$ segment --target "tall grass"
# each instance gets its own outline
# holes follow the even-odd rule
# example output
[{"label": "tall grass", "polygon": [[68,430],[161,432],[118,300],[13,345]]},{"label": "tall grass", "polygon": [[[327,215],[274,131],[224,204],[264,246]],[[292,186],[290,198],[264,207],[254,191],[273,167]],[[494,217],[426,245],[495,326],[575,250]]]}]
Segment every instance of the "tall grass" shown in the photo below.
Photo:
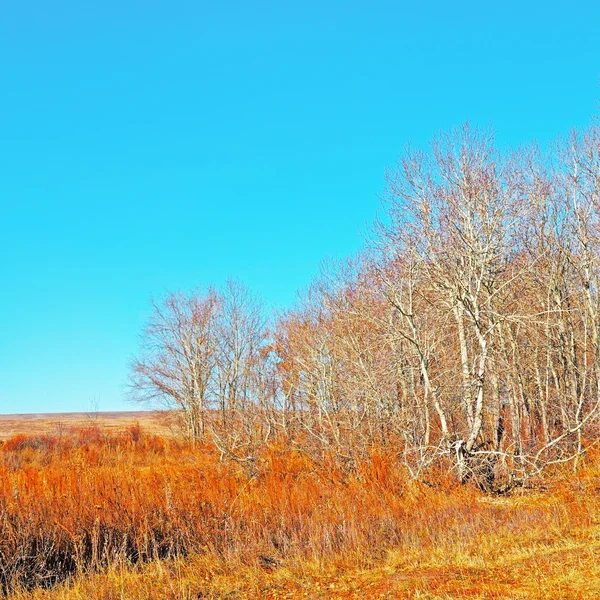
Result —
[{"label": "tall grass", "polygon": [[92,427],[56,437],[12,437],[0,449],[0,582],[5,595],[23,589],[50,588],[68,577],[160,561],[202,557],[232,567],[256,567],[269,572],[283,567],[301,572],[303,565],[341,565],[349,569],[365,569],[381,563],[392,553],[421,563],[426,556],[466,552],[474,540],[538,531],[540,540],[556,531],[589,526],[597,516],[600,479],[591,467],[583,474],[563,480],[555,477],[552,501],[524,504],[516,511],[501,500],[488,500],[473,487],[455,485],[450,478],[421,483],[411,482],[395,457],[375,449],[349,472],[325,456],[318,461],[284,445],[273,444],[260,455],[251,470],[237,463],[220,462],[218,451],[208,446],[194,446],[145,434],[138,426],[117,435],[105,435],[100,428]]}]

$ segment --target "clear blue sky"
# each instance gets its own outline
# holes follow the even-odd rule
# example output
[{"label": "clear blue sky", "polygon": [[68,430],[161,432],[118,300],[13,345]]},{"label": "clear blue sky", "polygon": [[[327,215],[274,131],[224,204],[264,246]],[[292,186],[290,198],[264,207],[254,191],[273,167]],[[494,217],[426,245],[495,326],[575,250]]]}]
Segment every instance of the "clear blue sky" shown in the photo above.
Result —
[{"label": "clear blue sky", "polygon": [[596,2],[365,2],[313,0],[298,2],[203,2],[107,0],[102,2],[1,0],[0,17],[0,412],[76,411],[130,408],[123,398],[123,387],[151,296],[239,276],[275,308],[289,306],[326,257],[348,256],[361,245],[361,233],[378,211],[385,167],[393,163],[407,141],[424,144],[434,133],[468,120],[481,125],[494,124],[501,145],[515,145],[535,138],[544,143],[572,127],[586,124],[600,101],[600,4]]}]

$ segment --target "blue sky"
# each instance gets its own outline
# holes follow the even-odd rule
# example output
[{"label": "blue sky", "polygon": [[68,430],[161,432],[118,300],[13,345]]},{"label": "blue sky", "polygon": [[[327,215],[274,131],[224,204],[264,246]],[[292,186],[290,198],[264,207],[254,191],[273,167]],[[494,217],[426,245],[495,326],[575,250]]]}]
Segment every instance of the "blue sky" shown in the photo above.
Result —
[{"label": "blue sky", "polygon": [[128,409],[123,392],[130,358],[134,355],[151,296],[237,277],[243,280],[271,306],[285,309],[316,272],[323,258],[351,255],[361,244],[361,236],[378,211],[384,172],[408,142],[424,144],[438,131],[469,121],[479,125],[493,124],[501,146],[549,140],[589,121],[600,100],[600,4],[593,2],[314,2],[135,2],[127,0],[97,2],[1,0],[0,19],[0,413]]}]

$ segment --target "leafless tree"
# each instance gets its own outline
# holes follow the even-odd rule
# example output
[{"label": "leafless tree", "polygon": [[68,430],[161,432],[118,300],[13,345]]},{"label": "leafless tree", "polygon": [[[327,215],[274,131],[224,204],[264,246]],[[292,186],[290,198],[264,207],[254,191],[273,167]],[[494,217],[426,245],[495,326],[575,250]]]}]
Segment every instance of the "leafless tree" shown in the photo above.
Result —
[{"label": "leafless tree", "polygon": [[253,456],[253,449],[256,443],[268,436],[269,424],[265,417],[272,387],[270,380],[271,374],[267,358],[267,330],[264,309],[261,302],[239,281],[228,281],[220,295],[220,310],[216,326],[217,340],[216,366],[214,382],[216,400],[220,417],[213,421],[211,428],[213,438],[223,454],[239,460],[250,460]]},{"label": "leafless tree", "polygon": [[162,302],[153,302],[150,320],[142,336],[141,356],[132,363],[130,385],[135,398],[147,401],[160,401],[169,408],[181,411],[188,435],[193,440],[201,439],[205,436],[206,412],[210,407],[210,391],[218,359],[218,315],[221,309],[221,300],[213,289],[204,294],[194,293],[189,294],[179,293],[169,294]]}]

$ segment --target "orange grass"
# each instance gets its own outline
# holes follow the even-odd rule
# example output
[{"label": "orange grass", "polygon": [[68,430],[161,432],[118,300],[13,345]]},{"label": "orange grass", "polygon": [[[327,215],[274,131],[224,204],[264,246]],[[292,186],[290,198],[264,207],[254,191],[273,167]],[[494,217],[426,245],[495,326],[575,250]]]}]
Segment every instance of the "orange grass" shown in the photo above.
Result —
[{"label": "orange grass", "polygon": [[579,474],[555,474],[546,492],[497,498],[485,496],[471,487],[443,483],[426,485],[409,482],[402,467],[391,457],[375,450],[351,472],[344,472],[325,457],[320,463],[283,445],[266,449],[252,469],[220,461],[217,451],[145,434],[138,426],[110,436],[95,426],[63,436],[12,437],[0,449],[0,578],[4,592],[13,598],[272,598],[295,597],[330,598],[425,598],[600,597],[598,557],[600,542],[600,475],[593,455]]}]

